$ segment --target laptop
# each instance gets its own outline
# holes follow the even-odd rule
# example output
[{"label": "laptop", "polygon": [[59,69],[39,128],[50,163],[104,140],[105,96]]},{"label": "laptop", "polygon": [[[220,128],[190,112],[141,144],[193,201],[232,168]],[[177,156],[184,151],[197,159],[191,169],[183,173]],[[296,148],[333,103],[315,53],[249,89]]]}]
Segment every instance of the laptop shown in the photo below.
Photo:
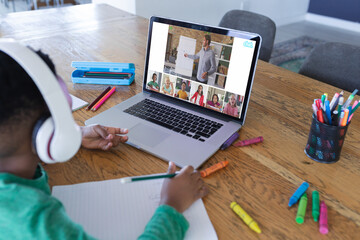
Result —
[{"label": "laptop", "polygon": [[128,140],[127,144],[156,156],[166,161],[171,161],[181,167],[191,165],[196,169],[200,166],[219,149],[224,142],[244,125],[261,42],[261,37],[257,34],[216,27],[159,17],[150,18],[143,82],[143,91],[132,97],[86,121],[85,125],[96,124],[125,128],[129,129]]}]

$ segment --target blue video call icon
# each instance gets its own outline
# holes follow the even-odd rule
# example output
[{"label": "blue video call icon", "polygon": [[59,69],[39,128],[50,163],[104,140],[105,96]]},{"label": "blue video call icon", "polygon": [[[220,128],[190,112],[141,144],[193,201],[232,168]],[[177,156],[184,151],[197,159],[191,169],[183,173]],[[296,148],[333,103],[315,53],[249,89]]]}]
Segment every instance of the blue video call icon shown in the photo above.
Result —
[{"label": "blue video call icon", "polygon": [[247,41],[246,40],[243,44],[243,46],[249,48],[253,48],[254,46],[253,47],[253,42]]}]

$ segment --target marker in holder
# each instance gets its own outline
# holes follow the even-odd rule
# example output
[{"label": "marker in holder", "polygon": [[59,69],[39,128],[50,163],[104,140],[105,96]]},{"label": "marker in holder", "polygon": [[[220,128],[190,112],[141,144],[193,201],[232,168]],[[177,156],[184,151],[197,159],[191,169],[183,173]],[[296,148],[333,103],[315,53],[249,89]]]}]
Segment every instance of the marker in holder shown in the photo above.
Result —
[{"label": "marker in holder", "polygon": [[318,121],[313,114],[313,118],[310,130],[308,141],[304,150],[307,156],[313,160],[323,163],[333,163],[339,161],[341,151],[349,123],[345,126],[334,126],[325,124]]}]

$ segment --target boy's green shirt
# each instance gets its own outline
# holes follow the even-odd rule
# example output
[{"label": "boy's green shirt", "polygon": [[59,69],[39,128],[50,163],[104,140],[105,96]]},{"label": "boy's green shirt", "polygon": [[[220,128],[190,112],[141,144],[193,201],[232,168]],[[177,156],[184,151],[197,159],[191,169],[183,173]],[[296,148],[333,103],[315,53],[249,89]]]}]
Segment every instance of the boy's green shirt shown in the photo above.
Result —
[{"label": "boy's green shirt", "polygon": [[[95,239],[87,234],[81,226],[73,222],[67,215],[61,202],[55,198],[51,196],[50,188],[48,184],[48,177],[43,168],[39,166],[36,171],[35,177],[31,180],[18,177],[8,173],[0,173],[0,239]],[[158,207],[149,223],[147,225],[144,232],[138,239],[183,239],[189,226],[185,218],[173,208],[169,206],[163,205]]]}]

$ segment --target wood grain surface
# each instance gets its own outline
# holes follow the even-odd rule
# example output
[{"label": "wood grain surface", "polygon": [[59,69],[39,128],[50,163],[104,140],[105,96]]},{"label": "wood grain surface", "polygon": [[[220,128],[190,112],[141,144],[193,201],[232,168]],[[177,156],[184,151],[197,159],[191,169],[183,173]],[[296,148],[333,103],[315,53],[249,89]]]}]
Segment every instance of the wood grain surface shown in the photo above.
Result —
[{"label": "wood grain surface", "polygon": [[[356,113],[348,130],[339,162],[332,164],[321,164],[309,159],[304,153],[310,127],[312,111],[311,105],[314,98],[319,98],[325,91],[331,96],[339,89],[259,60],[257,68],[245,125],[240,132],[240,140],[260,136],[264,137],[264,143],[240,148],[232,146],[224,151],[219,151],[204,164],[200,170],[223,160],[229,160],[228,167],[204,179],[210,188],[210,194],[203,200],[210,218],[220,239],[359,239],[360,229],[360,127],[360,113]],[[95,113],[84,109],[74,112],[74,118],[80,126],[86,120],[140,92],[142,88],[145,53],[148,27],[148,20],[116,9],[109,6],[88,4],[70,7],[10,14],[3,18],[0,29],[0,37],[10,37],[48,53],[55,63],[58,74],[64,78],[70,93],[89,102],[96,98],[107,86],[73,84],[70,77],[73,70],[70,65],[72,61],[133,62],[136,66],[135,82],[130,86],[118,86],[115,94]],[[121,145],[107,152],[81,149],[73,159],[66,163],[44,166],[49,174],[49,182],[51,186],[119,178],[127,176],[166,172],[167,163],[153,156],[126,145]],[[325,200],[328,206],[329,235],[324,236],[319,233],[317,224],[311,219],[311,190],[319,191],[321,200]],[[308,192],[309,200],[304,224],[298,225],[295,221],[297,205],[289,209],[287,205],[289,198],[303,181],[309,182],[310,186]],[[258,234],[250,230],[232,211],[229,206],[232,201],[237,201],[258,223],[263,233]]]}]

